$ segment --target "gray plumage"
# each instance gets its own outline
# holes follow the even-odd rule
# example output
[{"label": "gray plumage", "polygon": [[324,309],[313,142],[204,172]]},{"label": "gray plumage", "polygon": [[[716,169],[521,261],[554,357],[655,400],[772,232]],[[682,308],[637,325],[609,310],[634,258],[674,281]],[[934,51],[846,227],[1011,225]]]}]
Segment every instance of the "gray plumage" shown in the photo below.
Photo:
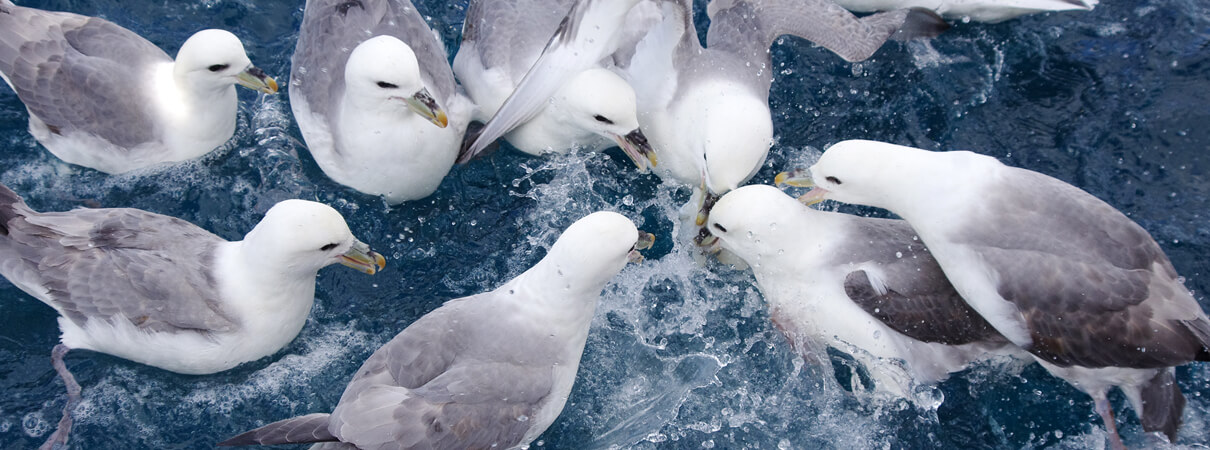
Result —
[{"label": "gray plumage", "polygon": [[[541,110],[542,106],[571,76],[593,66],[616,51],[623,31],[623,23],[630,8],[641,0],[576,0],[562,20],[540,55],[528,68],[514,91],[461,153],[458,162],[465,162],[472,159],[489,145],[523,123],[531,119]],[[475,42],[483,42],[486,30],[475,30],[473,25],[470,35]],[[475,25],[482,25],[483,21],[470,21]],[[525,39],[536,39],[540,37],[526,35]],[[586,21],[595,25],[584,26]]]},{"label": "gray plumage", "polygon": [[[1109,390],[1118,386],[1130,401],[1146,431],[1161,431],[1175,442],[1185,401],[1172,377],[1173,367],[1195,360],[1210,360],[1210,320],[1154,239],[1143,228],[1110,205],[1079,188],[1040,173],[1004,165],[994,158],[966,151],[934,152],[874,141],[852,140],[834,144],[810,170],[818,188],[811,196],[887,208],[912,224],[963,298],[1006,337],[1029,352],[1051,373],[1063,378],[1092,397],[1114,448],[1123,448],[1107,396]],[[894,167],[895,177],[886,175]]]},{"label": "gray plumage", "polygon": [[[363,449],[392,448],[508,448],[518,444],[529,429],[538,410],[548,401],[553,387],[552,366],[570,363],[559,358],[564,342],[551,342],[545,330],[518,326],[507,319],[516,317],[511,304],[496,298],[503,293],[491,292],[451,301],[414,322],[376,352],[360,367],[326,423],[316,421],[310,425],[327,428],[335,438]],[[316,440],[281,440],[291,435],[283,430],[296,425],[295,419],[286,419],[225,441],[219,445],[241,445],[312,442]],[[312,433],[292,432],[303,437]]]},{"label": "gray plumage", "polygon": [[[1169,259],[1147,231],[1106,203],[1073,186],[1032,171],[1006,167],[1013,175],[984,200],[996,205],[954,237],[954,242],[972,247],[996,272],[1000,281],[997,288],[1001,296],[1018,307],[1034,340],[1029,350],[1042,359],[1060,366],[1161,368],[1209,357],[1205,351],[1210,345],[1210,324],[1194,298],[1183,286]],[[1157,320],[1159,312],[1179,311],[1190,320]]]},{"label": "gray plumage", "polygon": [[[479,448],[510,448],[528,444],[556,420],[572,389],[596,304],[603,288],[630,260],[642,259],[636,250],[640,234],[629,219],[613,212],[597,212],[575,222],[564,232],[540,262],[493,291],[453,300],[416,320],[370,356],[353,377],[327,421],[308,422],[312,428],[323,427],[338,441],[364,449]],[[292,434],[309,440],[324,433],[294,430],[299,420],[291,418],[239,435],[219,445],[236,445],[289,443]]]},{"label": "gray plumage", "polygon": [[933,384],[973,362],[994,355],[1018,356],[1021,352],[965,303],[911,227],[904,221],[861,217],[810,209],[772,186],[752,185],[738,188],[722,196],[707,219],[710,233],[701,243],[733,253],[750,265],[770,310],[770,318],[787,337],[794,348],[810,361],[820,357],[823,345],[845,352],[867,366],[878,390],[911,399],[915,384]]},{"label": "gray plumage", "polygon": [[959,345],[979,342],[1008,344],[1007,340],[967,304],[946,278],[944,273],[908,224],[901,220],[852,217],[850,221],[851,230],[845,237],[843,247],[834,252],[835,258],[827,264],[837,266],[856,263],[869,262],[879,266],[882,272],[878,280],[881,286],[875,286],[866,270],[856,270],[849,273],[844,280],[845,292],[854,303],[889,327],[913,339],[950,345]]},{"label": "gray plumage", "polygon": [[45,122],[53,133],[62,134],[79,131],[98,136],[120,147],[132,147],[158,138],[157,123],[145,105],[151,101],[151,95],[140,87],[151,65],[172,62],[172,58],[156,46],[134,33],[103,19],[67,13],[43,11],[10,4],[0,9],[0,71],[32,114]]},{"label": "gray plumage", "polygon": [[[783,35],[792,35],[806,39],[835,53],[848,61],[861,61],[867,59],[889,39],[911,39],[919,37],[933,37],[949,27],[937,14],[921,9],[899,9],[858,18],[831,0],[714,0],[708,4],[708,13],[711,23],[707,36],[706,49],[728,53],[743,62],[743,66],[729,65],[727,70],[743,70],[749,74],[748,78],[761,81],[762,85],[757,89],[767,98],[773,71],[769,49],[777,38]],[[701,48],[695,32],[687,37],[692,37],[692,47]]]},{"label": "gray plumage", "polygon": [[463,42],[473,44],[478,50],[477,54],[485,68],[504,68],[515,84],[519,83],[541,54],[544,47],[551,41],[553,34],[564,20],[574,0],[537,0],[491,1],[473,0],[468,4],[463,33]]},{"label": "gray plumage", "polygon": [[64,212],[39,213],[32,210],[10,190],[0,185],[0,218],[6,232],[0,239],[0,273],[29,294],[51,305],[81,328],[90,320],[124,320],[147,332],[192,333],[206,334],[233,330],[238,324],[221,306],[211,266],[216,246],[224,240],[194,225],[179,219],[135,209],[80,209]]},{"label": "gray plumage", "polygon": [[456,93],[455,83],[440,37],[433,34],[423,18],[409,0],[306,0],[306,11],[295,52],[291,60],[291,102],[305,101],[312,113],[324,117],[331,117],[337,112],[345,88],[344,69],[350,53],[360,43],[374,36],[387,35],[396,37],[411,47],[419,63],[423,83],[446,109]]}]

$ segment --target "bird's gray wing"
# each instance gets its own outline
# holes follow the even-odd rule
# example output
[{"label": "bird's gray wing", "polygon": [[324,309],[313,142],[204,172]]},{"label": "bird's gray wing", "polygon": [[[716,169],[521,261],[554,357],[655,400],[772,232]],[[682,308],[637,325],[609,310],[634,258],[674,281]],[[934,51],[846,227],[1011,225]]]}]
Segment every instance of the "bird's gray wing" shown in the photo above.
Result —
[{"label": "bird's gray wing", "polygon": [[24,268],[15,284],[36,287],[45,298],[68,318],[81,326],[93,319],[126,320],[140,328],[151,331],[212,333],[234,330],[238,324],[222,310],[213,273],[215,251],[222,239],[182,220],[135,209],[79,209],[66,212],[36,213],[26,207],[11,191],[4,189],[0,194],[0,217],[6,218],[7,236],[0,237],[0,254],[7,262],[18,261]]},{"label": "bird's gray wing", "polygon": [[[532,424],[531,420],[553,389],[553,370],[550,364],[532,364],[522,359],[487,357],[475,346],[482,345],[483,320],[494,314],[477,301],[493,294],[487,293],[451,302],[418,320],[373,354],[359,370],[343,395],[332,417],[332,432],[343,441],[365,448],[375,448],[389,442],[402,448],[414,446],[426,448],[505,448],[518,444]],[[507,336],[513,342],[529,342],[529,336]],[[477,303],[474,312],[464,306]]]},{"label": "bird's gray wing", "polygon": [[458,162],[465,162],[473,159],[489,145],[538,113],[547,101],[571,76],[595,65],[614,52],[628,11],[639,0],[577,0],[561,23],[537,60],[522,79],[515,90],[485,125],[480,134],[459,154]]},{"label": "bird's gray wing", "polygon": [[322,413],[317,413],[278,421],[238,435],[218,443],[219,446],[270,445],[327,442],[333,442],[337,439],[328,431],[329,419],[330,414]]},{"label": "bird's gray wing", "polygon": [[926,342],[935,342],[951,345],[993,341],[1008,342],[960,296],[923,244],[913,238],[916,234],[906,222],[898,220],[853,218],[854,229],[846,238],[850,247],[836,252],[840,258],[872,262],[880,268],[874,277],[865,270],[856,270],[849,273],[844,282],[844,288],[850,299],[864,310],[891,328],[911,338]]},{"label": "bird's gray wing", "polygon": [[515,83],[519,82],[534,64],[571,8],[573,0],[472,0],[468,6],[463,32],[463,42],[473,44],[483,67],[489,69],[495,68],[505,70]]},{"label": "bird's gray wing", "polygon": [[455,83],[442,45],[414,6],[407,0],[307,0],[303,20],[291,65],[291,96],[300,95],[313,114],[330,118],[338,106],[344,87],[344,71],[349,55],[361,42],[378,35],[389,35],[398,38],[412,48],[417,57],[425,84],[440,102],[448,102],[455,94]]},{"label": "bird's gray wing", "polygon": [[1075,187],[1033,171],[1011,169],[1012,177],[983,200],[997,206],[953,238],[954,242],[968,246],[994,271],[1000,296],[1017,306],[1032,336],[1032,353],[1060,366],[1077,365],[1088,367],[1110,366],[1148,368],[1172,366],[1189,361],[1205,350],[1208,324],[1200,307],[1181,282],[1169,260],[1147,231],[1108,204]]},{"label": "bird's gray wing", "polygon": [[732,52],[753,63],[769,61],[768,49],[777,37],[788,34],[805,38],[832,51],[848,61],[859,61],[869,58],[887,39],[900,32],[896,38],[909,39],[919,37],[933,37],[948,28],[947,24],[933,12],[922,9],[900,9],[859,18],[830,0],[714,0],[707,6],[711,23],[707,36],[707,47]]},{"label": "bird's gray wing", "polygon": [[103,19],[13,6],[0,11],[0,69],[29,111],[46,123],[52,132],[62,134],[78,131],[96,135],[120,147],[133,147],[156,138],[158,131],[155,119],[145,107],[150,98],[145,84],[152,65],[172,62],[171,58],[159,48],[136,34]]}]

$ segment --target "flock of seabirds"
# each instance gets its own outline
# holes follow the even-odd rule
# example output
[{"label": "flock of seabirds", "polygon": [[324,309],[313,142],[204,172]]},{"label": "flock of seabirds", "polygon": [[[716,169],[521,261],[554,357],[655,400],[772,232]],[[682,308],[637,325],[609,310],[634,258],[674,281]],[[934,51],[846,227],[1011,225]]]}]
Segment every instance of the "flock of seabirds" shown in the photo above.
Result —
[{"label": "flock of seabirds", "polygon": [[[1093,9],[1095,0],[922,1],[931,11],[906,0],[712,0],[705,47],[696,34],[690,0],[471,0],[453,67],[442,43],[409,0],[307,0],[288,85],[290,105],[316,164],[333,180],[393,204],[431,195],[453,164],[479,158],[500,139],[531,155],[618,146],[638,166],[693,187],[682,218],[701,228],[694,242],[705,251],[749,263],[776,325],[805,357],[821,344],[851,353],[882,392],[907,398],[913,385],[936,383],[973,362],[996,354],[1032,360],[1091,396],[1114,448],[1123,448],[1106,392],[1121,389],[1151,439],[1177,440],[1185,400],[1174,378],[1174,365],[1210,360],[1210,321],[1149,233],[1108,204],[1062,181],[967,151],[931,151],[854,139],[832,145],[812,167],[778,174],[776,184],[814,188],[797,199],[770,185],[741,186],[761,167],[774,137],[767,97],[773,77],[769,47],[782,34],[806,38],[851,62],[868,58],[889,39],[929,39],[948,28],[941,15],[993,22],[1032,12]],[[281,201],[239,242],[229,242],[180,219],[129,208],[36,212],[7,187],[0,187],[0,272],[14,285],[57,310],[62,336],[51,358],[69,393],[63,417],[43,448],[66,447],[80,390],[62,359],[69,349],[89,349],[183,374],[210,374],[274,354],[297,336],[312,308],[317,271],[336,262],[373,275],[386,260],[355,237],[338,211],[317,202]],[[603,210],[574,221],[536,265],[492,291],[450,301],[414,322],[371,355],[351,379],[334,411],[281,420],[223,441],[219,445],[317,443],[325,448],[512,448],[528,446],[557,418],[571,391],[598,297],[607,283],[654,240],[624,216]],[[104,19],[23,7],[0,0],[0,73],[28,109],[31,135],[63,161],[112,173],[199,157],[232,138],[236,124],[236,85],[275,94],[277,82],[251,64],[237,36],[222,30],[199,31],[182,45],[175,60],[145,39]],[[868,218],[810,208],[823,199],[887,209],[903,220]]]}]

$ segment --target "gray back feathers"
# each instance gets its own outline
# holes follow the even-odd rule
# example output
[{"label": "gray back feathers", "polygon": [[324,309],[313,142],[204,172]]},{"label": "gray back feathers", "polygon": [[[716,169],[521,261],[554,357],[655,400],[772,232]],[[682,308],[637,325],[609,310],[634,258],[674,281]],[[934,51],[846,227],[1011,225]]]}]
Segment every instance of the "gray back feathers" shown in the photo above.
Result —
[{"label": "gray back feathers", "polygon": [[[970,227],[954,241],[969,246],[997,271],[1000,295],[1017,306],[1031,329],[1034,354],[1059,366],[1160,368],[1188,362],[1210,345],[1205,335],[1210,326],[1197,303],[1180,282],[1170,262],[1148,232],[1108,204],[1068,184],[1031,171],[1010,168],[1012,187],[990,190],[994,196],[984,200],[1000,206],[979,221],[1001,225],[994,227]],[[1162,317],[1184,317],[1180,320],[1169,320]]]},{"label": "gray back feathers", "polygon": [[407,0],[308,0],[295,52],[291,61],[291,97],[302,95],[313,114],[329,117],[334,114],[345,88],[344,69],[350,53],[362,42],[375,36],[384,35],[394,36],[411,47],[419,63],[423,82],[443,108],[448,108],[456,93],[454,80],[443,45],[437,38],[411,2]]},{"label": "gray back feathers", "polygon": [[41,290],[29,293],[54,307],[70,320],[81,326],[90,320],[125,320],[142,329],[159,332],[196,332],[204,334],[234,330],[239,325],[221,309],[212,271],[216,247],[223,239],[182,220],[135,209],[79,209],[66,212],[36,213],[20,202],[6,204],[0,203],[8,235],[0,238],[0,258],[8,262],[2,266],[5,276],[20,287]]},{"label": "gray back feathers", "polygon": [[850,299],[864,310],[891,328],[916,340],[954,345],[982,342],[1009,343],[987,321],[969,306],[950,283],[940,267],[922,243],[913,239],[915,232],[905,221],[883,219],[853,218],[854,232],[845,239],[852,244],[837,251],[832,264],[837,266],[868,261],[878,265],[882,271],[880,282],[884,289],[878,289],[864,270],[853,271],[845,278],[844,287]]},{"label": "gray back feathers", "polygon": [[519,82],[534,64],[572,7],[572,0],[472,0],[468,7],[463,32],[463,43],[474,43],[484,68],[501,68],[511,76],[514,84]]},{"label": "gray back feathers", "polygon": [[0,69],[9,79],[13,88],[32,114],[44,121],[52,131],[61,134],[76,130],[99,136],[120,147],[131,147],[156,139],[159,130],[130,124],[155,124],[143,106],[149,97],[141,88],[151,65],[172,62],[171,58],[156,46],[130,31],[102,19],[66,13],[50,12],[10,5],[0,12]]},{"label": "gray back feathers", "polygon": [[[493,299],[501,294],[489,292],[452,301],[419,319],[373,354],[360,369],[345,391],[332,417],[333,433],[343,441],[370,448],[379,443],[396,442],[403,448],[507,448],[518,444],[533,424],[531,420],[545,402],[554,385],[552,366],[561,363],[553,348],[543,348],[542,343],[549,341],[538,330],[509,326],[507,304]],[[384,395],[383,391],[395,386],[408,389],[405,395]],[[501,322],[494,326],[484,326],[493,320]]]}]

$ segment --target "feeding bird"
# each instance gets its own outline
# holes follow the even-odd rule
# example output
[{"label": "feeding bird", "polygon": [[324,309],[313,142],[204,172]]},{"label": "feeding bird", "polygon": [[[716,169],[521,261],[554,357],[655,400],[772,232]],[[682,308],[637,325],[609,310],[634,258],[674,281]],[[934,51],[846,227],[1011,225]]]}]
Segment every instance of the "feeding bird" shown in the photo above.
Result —
[{"label": "feeding bird", "polygon": [[1185,402],[1172,367],[1194,361],[1210,360],[1210,321],[1161,248],[1146,230],[1105,202],[1076,187],[1040,173],[1004,165],[994,158],[965,151],[935,152],[874,141],[852,140],[834,144],[809,171],[816,188],[804,196],[804,200],[826,199],[885,208],[905,219],[917,232],[962,297],[1006,338],[1032,354],[1046,369],[1091,396],[1109,434],[1111,447],[1123,449],[1106,392],[1116,386],[1125,394],[1147,432],[1159,431],[1175,443]]},{"label": "feeding bird", "polygon": [[729,251],[746,262],[755,275],[774,323],[803,358],[826,361],[823,345],[846,352],[865,366],[877,390],[914,401],[914,387],[937,383],[972,362],[995,355],[1017,355],[1021,352],[964,302],[910,226],[902,220],[870,218],[811,209],[773,186],[751,184],[722,195],[709,216],[704,247]]},{"label": "feeding bird", "polygon": [[[623,78],[595,61],[578,70],[568,70],[566,78],[545,81],[552,85],[543,87],[549,101],[537,103],[535,111],[520,111],[502,107],[527,75],[541,80],[542,71],[558,71],[546,65],[565,63],[551,60],[560,55],[573,61],[577,56],[552,47],[568,43],[550,40],[557,33],[566,33],[585,17],[568,17],[568,13],[585,14],[595,10],[583,7],[573,8],[573,0],[474,0],[469,3],[463,34],[463,41],[454,60],[454,71],[478,107],[477,120],[489,123],[516,123],[513,128],[503,131],[502,136],[518,149],[529,154],[564,153],[575,147],[597,152],[617,144],[642,172],[658,163],[638,123],[635,92]],[[481,136],[460,160],[473,158],[495,138]],[[545,48],[550,54],[541,66],[535,65]],[[513,114],[529,115],[521,121]]]},{"label": "feeding bird", "polygon": [[221,446],[297,443],[327,443],[332,447],[371,449],[454,448],[523,448],[551,425],[562,410],[572,388],[601,289],[630,262],[642,261],[638,250],[651,246],[652,236],[638,231],[630,220],[613,212],[597,212],[580,219],[565,230],[541,261],[523,273],[492,291],[449,301],[415,321],[371,355],[355,374],[332,413],[317,413],[275,422],[220,442]]},{"label": "feeding bird", "polygon": [[888,38],[906,39],[935,36],[948,27],[937,15],[923,10],[899,10],[858,18],[829,0],[715,0],[708,5],[710,24],[705,48],[701,44],[694,26],[692,2],[685,0],[666,0],[658,2],[662,20],[646,33],[629,54],[618,53],[625,74],[637,93],[640,123],[661,163],[657,173],[696,188],[686,216],[697,214],[696,224],[702,226],[711,204],[722,194],[745,183],[760,169],[773,142],[773,125],[768,103],[773,71],[769,48],[780,35],[796,35],[821,45],[849,61],[861,61],[872,55]]}]

